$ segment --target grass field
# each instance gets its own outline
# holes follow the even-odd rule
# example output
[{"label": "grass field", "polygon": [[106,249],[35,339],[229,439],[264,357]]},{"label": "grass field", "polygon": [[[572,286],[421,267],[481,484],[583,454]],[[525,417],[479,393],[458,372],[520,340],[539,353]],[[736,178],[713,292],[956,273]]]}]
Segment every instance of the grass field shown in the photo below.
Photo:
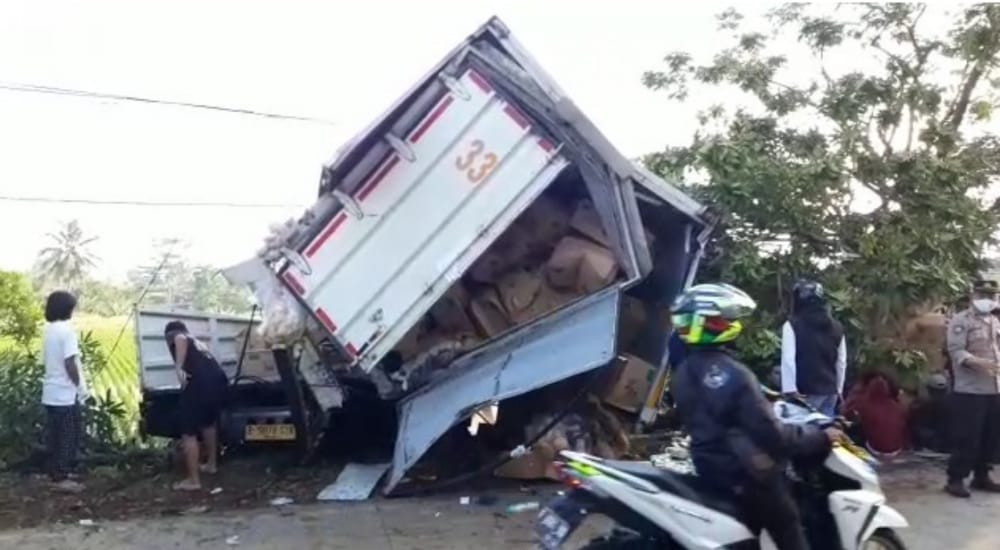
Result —
[{"label": "grass field", "polygon": [[110,393],[113,400],[121,402],[128,412],[128,424],[134,428],[138,414],[140,395],[137,361],[137,355],[132,320],[127,321],[126,317],[115,317],[79,316],[72,321],[79,333],[90,332],[97,341],[108,358],[108,365],[99,372],[94,372],[92,367],[87,366],[91,391],[95,395],[106,396]]}]

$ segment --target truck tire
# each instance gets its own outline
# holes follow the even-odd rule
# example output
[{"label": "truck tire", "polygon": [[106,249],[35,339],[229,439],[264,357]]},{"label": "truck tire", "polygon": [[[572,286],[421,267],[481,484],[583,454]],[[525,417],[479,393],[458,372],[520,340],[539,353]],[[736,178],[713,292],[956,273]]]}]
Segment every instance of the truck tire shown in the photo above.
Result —
[{"label": "truck tire", "polygon": [[899,537],[893,530],[884,528],[876,531],[864,544],[864,550],[906,550],[906,546]]}]

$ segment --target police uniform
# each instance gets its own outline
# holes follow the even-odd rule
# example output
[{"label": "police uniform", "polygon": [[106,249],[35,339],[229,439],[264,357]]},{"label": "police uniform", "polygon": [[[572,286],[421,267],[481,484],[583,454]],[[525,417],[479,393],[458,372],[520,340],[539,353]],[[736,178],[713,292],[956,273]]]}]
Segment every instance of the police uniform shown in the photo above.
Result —
[{"label": "police uniform", "polygon": [[[1000,320],[989,312],[982,313],[971,307],[954,315],[949,322],[947,332],[947,349],[952,368],[952,381],[953,393],[951,406],[952,428],[952,452],[948,466],[949,487],[963,482],[971,473],[975,474],[974,488],[998,489],[988,478],[991,460],[1000,444],[1000,371],[990,371],[971,366],[968,361],[976,357],[1000,365]],[[976,292],[995,293],[997,289],[996,281],[984,281],[976,284]]]}]

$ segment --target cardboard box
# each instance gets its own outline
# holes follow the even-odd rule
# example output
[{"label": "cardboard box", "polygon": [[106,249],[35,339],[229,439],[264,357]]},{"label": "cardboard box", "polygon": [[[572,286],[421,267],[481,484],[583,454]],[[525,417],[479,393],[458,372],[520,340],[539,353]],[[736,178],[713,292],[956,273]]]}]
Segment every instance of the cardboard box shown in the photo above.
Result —
[{"label": "cardboard box", "polygon": [[498,290],[508,317],[514,325],[519,325],[535,319],[552,311],[576,298],[576,294],[553,288],[547,283],[544,276],[539,271],[530,271],[522,269],[508,273],[498,281]]},{"label": "cardboard box", "polygon": [[627,354],[618,357],[618,361],[613,370],[603,396],[603,401],[609,405],[627,412],[636,413],[641,410],[648,394],[655,381],[658,369],[653,365],[637,357]]},{"label": "cardboard box", "polygon": [[404,362],[409,360],[416,356],[420,351],[420,341],[426,329],[424,322],[419,322],[416,326],[412,328],[394,348],[400,355]]},{"label": "cardboard box", "polygon": [[501,254],[488,248],[473,264],[468,271],[468,276],[473,280],[481,283],[490,284],[494,284],[506,267],[505,260]]},{"label": "cardboard box", "polygon": [[606,287],[616,279],[618,274],[618,264],[613,254],[609,249],[593,244],[588,246],[584,251],[581,263],[579,267],[577,287],[581,292],[591,293]]},{"label": "cardboard box", "polygon": [[538,480],[545,479],[558,480],[553,464],[556,454],[554,450],[543,444],[539,443],[534,446],[531,452],[516,458],[512,459],[499,467],[494,471],[494,475],[502,478],[524,480]]},{"label": "cardboard box", "polygon": [[581,234],[605,247],[610,247],[611,245],[602,225],[601,219],[592,202],[585,199],[578,202],[570,221],[570,227]]},{"label": "cardboard box", "polygon": [[516,223],[523,228],[539,243],[549,248],[554,247],[557,242],[569,232],[570,213],[565,207],[555,200],[544,195],[539,197],[521,214]]},{"label": "cardboard box", "polygon": [[573,290],[583,293],[591,293],[607,286],[617,277],[618,265],[611,251],[595,243],[569,235],[560,241],[546,265],[547,280],[557,289]]},{"label": "cardboard box", "polygon": [[535,238],[526,227],[515,224],[506,230],[492,246],[488,249],[498,256],[503,263],[500,270],[504,271],[525,266],[531,263],[529,259],[538,245],[534,244]]},{"label": "cardboard box", "polygon": [[471,300],[469,308],[474,322],[480,334],[488,339],[507,330],[512,325],[503,306],[496,290],[492,288],[488,288],[479,293]]},{"label": "cardboard box", "polygon": [[582,240],[571,237],[565,237],[559,242],[545,266],[547,280],[554,288],[575,290],[582,258],[581,243],[586,244]]},{"label": "cardboard box", "polygon": [[449,332],[462,332],[469,333],[474,332],[473,324],[466,311],[470,298],[467,292],[460,282],[453,285],[430,309],[430,315],[440,329]]}]

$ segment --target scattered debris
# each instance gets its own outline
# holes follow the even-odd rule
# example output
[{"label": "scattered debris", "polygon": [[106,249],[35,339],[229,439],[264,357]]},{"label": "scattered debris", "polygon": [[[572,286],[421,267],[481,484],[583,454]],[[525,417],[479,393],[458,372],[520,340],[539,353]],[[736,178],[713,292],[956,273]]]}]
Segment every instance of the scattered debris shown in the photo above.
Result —
[{"label": "scattered debris", "polygon": [[82,519],[78,521],[79,526],[92,528],[93,527],[97,527],[97,524],[91,519]]},{"label": "scattered debris", "polygon": [[184,515],[196,515],[203,514],[209,511],[210,507],[206,505],[199,505],[188,508],[181,513]]},{"label": "scattered debris", "polygon": [[317,496],[318,501],[355,501],[368,499],[375,487],[388,469],[390,463],[367,464],[349,463],[340,474],[335,482],[324,488]]},{"label": "scattered debris", "polygon": [[476,504],[483,506],[491,506],[497,503],[499,499],[493,495],[480,495],[476,500]]},{"label": "scattered debris", "polygon": [[225,543],[230,546],[234,546],[239,545],[240,541],[240,537],[238,535],[235,535],[228,537],[225,539]]},{"label": "scattered debris", "polygon": [[653,466],[684,474],[694,474],[694,468],[690,458],[690,452],[689,447],[690,441],[689,437],[677,435],[671,439],[669,443],[663,448],[663,452],[652,455],[649,459]]},{"label": "scattered debris", "polygon": [[277,507],[286,506],[294,503],[293,499],[286,497],[278,497],[270,500],[270,505]]},{"label": "scattered debris", "polygon": [[511,505],[506,508],[506,512],[509,514],[513,514],[537,510],[540,506],[539,502],[535,501],[531,501]]},{"label": "scattered debris", "polygon": [[217,495],[222,493],[223,492],[223,488],[219,487],[214,487],[210,492],[211,495]]},{"label": "scattered debris", "polygon": [[476,413],[474,413],[467,428],[470,435],[476,436],[480,425],[495,425],[498,420],[498,406],[497,402],[479,409]]},{"label": "scattered debris", "polygon": [[460,497],[459,501],[461,505],[469,505],[471,502],[471,498],[467,496],[462,496],[464,497]]}]

